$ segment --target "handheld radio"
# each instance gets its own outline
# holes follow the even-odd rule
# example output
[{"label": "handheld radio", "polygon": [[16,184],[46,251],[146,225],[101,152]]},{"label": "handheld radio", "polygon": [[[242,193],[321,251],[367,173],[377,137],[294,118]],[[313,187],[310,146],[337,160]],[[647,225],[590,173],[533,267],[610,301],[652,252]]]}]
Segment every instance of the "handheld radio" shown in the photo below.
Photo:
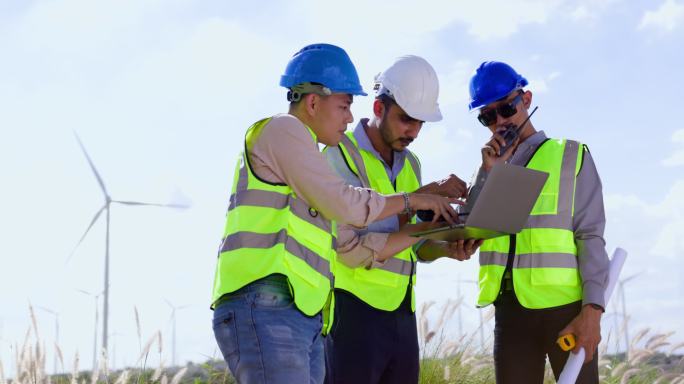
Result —
[{"label": "handheld radio", "polygon": [[530,114],[519,127],[514,124],[508,124],[506,130],[501,134],[505,141],[505,145],[500,148],[498,155],[500,156],[505,153],[519,136],[519,132],[525,125],[536,111],[539,107],[537,105]]}]

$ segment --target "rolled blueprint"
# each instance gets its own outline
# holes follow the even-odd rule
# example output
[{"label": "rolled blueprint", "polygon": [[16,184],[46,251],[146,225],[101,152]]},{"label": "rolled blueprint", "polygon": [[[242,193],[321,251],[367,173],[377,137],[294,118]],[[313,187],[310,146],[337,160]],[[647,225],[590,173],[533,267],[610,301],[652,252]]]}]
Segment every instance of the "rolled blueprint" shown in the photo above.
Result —
[{"label": "rolled blueprint", "polygon": [[[627,256],[627,252],[624,249],[617,247],[614,252],[610,264],[607,285],[604,293],[605,303],[607,304],[619,279],[619,276]],[[571,352],[558,380],[558,384],[575,384],[576,381],[582,367],[585,357],[585,351],[581,347],[577,354]]]}]

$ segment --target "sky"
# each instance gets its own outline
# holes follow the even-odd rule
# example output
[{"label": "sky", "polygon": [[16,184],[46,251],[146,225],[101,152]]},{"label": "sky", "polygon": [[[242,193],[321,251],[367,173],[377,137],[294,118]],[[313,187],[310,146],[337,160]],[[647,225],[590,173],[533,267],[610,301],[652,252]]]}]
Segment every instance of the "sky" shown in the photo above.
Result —
[{"label": "sky", "polygon": [[[575,139],[588,144],[602,179],[607,218],[605,237],[609,254],[619,245],[630,253],[622,277],[633,277],[624,286],[630,333],[645,328],[661,333],[675,331],[671,341],[683,341],[684,194],[684,125],[676,112],[684,80],[681,68],[684,36],[684,0],[421,1],[367,2],[352,0],[336,3],[301,0],[255,3],[214,0],[7,0],[0,2],[0,271],[0,360],[11,375],[15,344],[22,342],[30,323],[29,305],[34,306],[41,338],[49,347],[57,340],[54,313],[58,313],[59,341],[68,368],[78,351],[82,368],[91,368],[96,295],[103,290],[105,224],[99,219],[69,260],[74,247],[103,203],[103,195],[74,137],[79,134],[113,199],[161,203],[179,202],[192,204],[188,210],[113,205],[111,209],[110,363],[116,367],[135,363],[140,347],[135,311],[138,315],[142,343],[159,330],[164,340],[162,359],[171,364],[171,305],[185,307],[177,312],[177,361],[184,362],[219,357],[211,329],[210,295],[217,251],[221,238],[233,171],[246,128],[258,119],[286,111],[285,90],[277,85],[290,56],[306,44],[324,42],[339,45],[349,53],[366,90],[371,90],[373,77],[401,55],[414,54],[426,58],[439,74],[442,122],[426,124],[411,148],[421,158],[424,182],[454,174],[468,181],[480,163],[479,149],[490,135],[467,110],[469,77],[483,60],[507,61],[529,80],[537,111],[532,121],[549,136]],[[440,305],[464,293],[463,326],[466,332],[477,331],[476,288],[466,281],[477,278],[477,260],[466,261],[444,260],[418,267],[418,303],[437,302],[428,315],[434,317]],[[613,301],[603,319],[603,337],[614,348],[618,347],[610,334],[621,313]],[[356,120],[370,115],[372,97],[356,97],[352,109]],[[491,337],[492,321],[485,325],[485,337]]]}]

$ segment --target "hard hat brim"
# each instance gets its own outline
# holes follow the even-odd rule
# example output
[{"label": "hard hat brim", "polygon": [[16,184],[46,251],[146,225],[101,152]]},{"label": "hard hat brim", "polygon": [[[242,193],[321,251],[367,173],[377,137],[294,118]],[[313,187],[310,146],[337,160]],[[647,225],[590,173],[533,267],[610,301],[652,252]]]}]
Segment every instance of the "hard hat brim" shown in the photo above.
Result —
[{"label": "hard hat brim", "polygon": [[442,121],[443,117],[439,108],[437,107],[435,110],[428,113],[422,112],[411,112],[404,109],[407,114],[413,118],[421,121],[430,122],[435,122]]}]

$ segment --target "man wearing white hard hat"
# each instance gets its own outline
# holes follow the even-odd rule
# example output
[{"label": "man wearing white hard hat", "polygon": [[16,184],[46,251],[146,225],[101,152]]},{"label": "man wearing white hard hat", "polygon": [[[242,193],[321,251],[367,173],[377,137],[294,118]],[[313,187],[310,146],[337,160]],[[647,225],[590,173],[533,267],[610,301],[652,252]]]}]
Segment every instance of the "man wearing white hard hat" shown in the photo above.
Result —
[{"label": "man wearing white hard hat", "polygon": [[[463,260],[470,257],[481,243],[476,241],[449,243],[423,242],[418,246],[418,239],[408,235],[429,223],[416,223],[413,211],[377,221],[362,229],[347,225],[339,225],[337,254],[334,259],[334,317],[326,341],[326,383],[418,383],[419,351],[416,324],[414,287],[417,260],[429,261],[444,256]],[[423,192],[458,198],[465,197],[466,184],[454,175],[421,187],[421,168],[417,157],[406,148],[417,138],[424,122],[439,122],[442,118],[438,103],[439,85],[435,71],[425,59],[417,56],[402,56],[375,78],[375,96],[372,119],[362,119],[353,131],[346,134],[338,146],[327,148],[325,152],[331,166],[351,185],[369,188],[381,193]]]}]

